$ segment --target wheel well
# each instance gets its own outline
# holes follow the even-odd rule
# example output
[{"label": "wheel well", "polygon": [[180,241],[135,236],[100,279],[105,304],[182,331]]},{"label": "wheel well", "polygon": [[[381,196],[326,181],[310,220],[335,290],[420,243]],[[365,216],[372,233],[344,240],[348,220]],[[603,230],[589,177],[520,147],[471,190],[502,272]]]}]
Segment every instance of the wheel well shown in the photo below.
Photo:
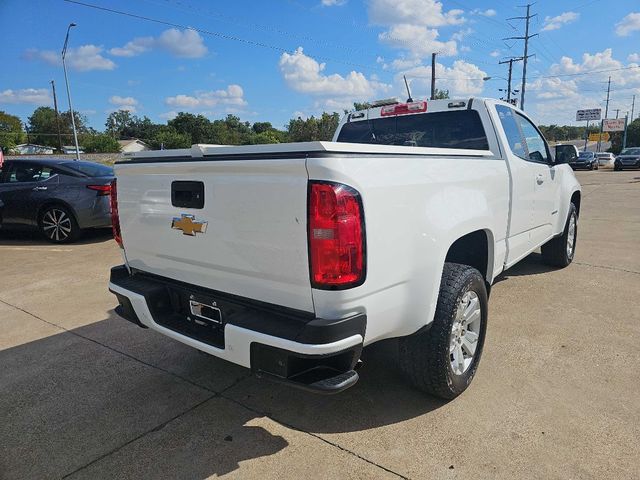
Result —
[{"label": "wheel well", "polygon": [[470,233],[460,238],[453,243],[449,249],[444,262],[449,262],[463,264],[471,266],[477,269],[487,281],[491,281],[488,278],[489,250],[489,244],[486,231],[479,230]]},{"label": "wheel well", "polygon": [[41,205],[37,212],[36,222],[39,227],[41,217],[46,209],[50,207],[57,206],[63,207],[69,211],[73,215],[73,219],[77,222],[77,216],[75,211],[70,205],[65,202],[58,200],[49,200]]},{"label": "wheel well", "polygon": [[575,205],[578,216],[579,216],[580,210],[581,195],[580,191],[575,191],[577,192],[574,192],[571,198],[571,202]]}]

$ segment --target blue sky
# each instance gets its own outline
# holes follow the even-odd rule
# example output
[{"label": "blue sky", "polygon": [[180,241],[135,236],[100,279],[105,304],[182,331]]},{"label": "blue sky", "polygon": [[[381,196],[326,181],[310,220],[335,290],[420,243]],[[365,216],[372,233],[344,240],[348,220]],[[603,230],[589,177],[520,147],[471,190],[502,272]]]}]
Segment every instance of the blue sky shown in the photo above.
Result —
[{"label": "blue sky", "polygon": [[[409,77],[415,99],[428,96],[431,52],[438,51],[437,88],[447,89],[455,96],[501,96],[500,88],[506,88],[507,67],[497,61],[522,54],[522,41],[501,39],[524,34],[524,21],[506,18],[525,15],[525,10],[514,6],[523,2],[456,0],[289,0],[216,2],[197,0],[85,0],[90,4],[157,20],[165,24],[58,0],[0,0],[0,20],[3,48],[0,54],[0,109],[26,118],[38,105],[52,105],[49,80],[55,80],[61,109],[68,108],[59,56],[68,23],[78,23],[71,33],[68,63],[74,108],[87,116],[92,127],[102,130],[107,113],[123,107],[162,123],[179,111],[199,112],[213,119],[233,113],[248,121],[271,121],[277,128],[285,125],[290,117],[344,109],[353,102],[404,95],[402,75]],[[541,123],[575,124],[575,109],[603,107],[608,75],[612,75],[611,116],[631,110],[632,95],[638,94],[636,117],[640,111],[640,61],[640,3],[636,0],[541,0],[532,7],[531,31],[540,35],[531,40],[526,103],[526,110]],[[514,88],[520,88],[521,62],[514,64]]]}]

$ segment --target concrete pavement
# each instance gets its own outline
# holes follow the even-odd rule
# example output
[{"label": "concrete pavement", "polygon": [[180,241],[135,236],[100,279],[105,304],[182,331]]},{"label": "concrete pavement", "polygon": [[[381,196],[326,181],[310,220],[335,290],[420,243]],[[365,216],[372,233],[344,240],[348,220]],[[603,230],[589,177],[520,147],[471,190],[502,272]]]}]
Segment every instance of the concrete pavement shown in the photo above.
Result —
[{"label": "concrete pavement", "polygon": [[577,173],[584,187],[576,260],[565,270],[551,270],[535,254],[503,275],[492,290],[487,341],[482,361],[472,387],[454,402],[442,403],[405,385],[393,360],[394,342],[379,344],[365,351],[360,383],[337,397],[320,397],[254,378],[246,370],[205,355],[148,330],[142,330],[114,316],[115,299],[106,289],[109,266],[121,263],[119,250],[106,234],[93,234],[74,246],[54,246],[26,234],[0,234],[0,478],[297,478],[509,478],[640,478],[640,391],[638,370],[640,330],[640,171],[600,171]]}]

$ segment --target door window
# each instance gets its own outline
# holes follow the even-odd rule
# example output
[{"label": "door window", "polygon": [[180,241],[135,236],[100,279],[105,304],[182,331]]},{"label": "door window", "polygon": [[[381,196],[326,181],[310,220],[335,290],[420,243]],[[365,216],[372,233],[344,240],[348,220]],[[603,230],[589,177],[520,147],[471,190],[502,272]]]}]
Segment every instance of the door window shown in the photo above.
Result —
[{"label": "door window", "polygon": [[5,182],[10,183],[17,183],[38,182],[48,179],[55,174],[51,168],[40,165],[28,163],[14,163],[11,168],[6,177]]},{"label": "door window", "polygon": [[507,106],[497,104],[496,109],[512,152],[519,157],[531,161],[545,163],[549,163],[549,153],[547,149],[546,143],[541,135],[534,125],[526,118]]}]

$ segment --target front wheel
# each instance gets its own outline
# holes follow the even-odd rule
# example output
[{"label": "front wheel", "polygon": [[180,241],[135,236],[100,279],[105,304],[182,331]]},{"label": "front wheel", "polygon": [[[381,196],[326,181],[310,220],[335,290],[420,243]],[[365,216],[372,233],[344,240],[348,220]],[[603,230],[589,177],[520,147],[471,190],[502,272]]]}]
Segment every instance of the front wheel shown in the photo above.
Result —
[{"label": "front wheel", "polygon": [[572,261],[574,257],[577,239],[577,230],[578,218],[576,206],[571,202],[567,221],[563,233],[558,237],[552,239],[542,246],[542,258],[545,263],[552,266],[563,268],[569,265]]},{"label": "front wheel", "polygon": [[445,262],[434,320],[429,329],[400,339],[399,352],[401,368],[414,386],[427,393],[445,399],[453,399],[466,390],[470,384],[476,372],[482,351],[486,332],[488,313],[487,292],[484,279],[478,270],[466,265]]},{"label": "front wheel", "polygon": [[40,216],[39,223],[40,230],[47,240],[54,243],[69,243],[75,241],[80,235],[80,229],[74,216],[65,206],[54,205],[46,208]]}]

